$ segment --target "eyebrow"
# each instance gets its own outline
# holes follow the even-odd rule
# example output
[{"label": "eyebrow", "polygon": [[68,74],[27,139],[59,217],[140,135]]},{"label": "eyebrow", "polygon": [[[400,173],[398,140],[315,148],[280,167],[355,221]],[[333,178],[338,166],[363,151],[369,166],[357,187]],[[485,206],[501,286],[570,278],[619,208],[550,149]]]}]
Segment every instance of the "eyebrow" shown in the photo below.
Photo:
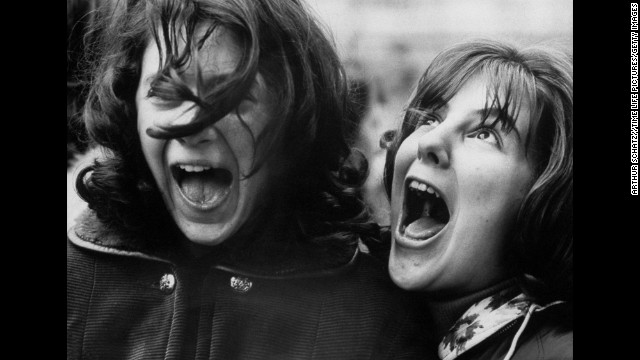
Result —
[{"label": "eyebrow", "polygon": [[[214,80],[227,77],[234,73],[231,71],[227,72],[207,71],[200,71],[200,76],[202,77],[203,83],[207,83]],[[186,71],[181,74],[184,80],[188,82],[196,82],[196,72],[191,69]]]},{"label": "eyebrow", "polygon": [[[471,113],[475,116],[484,117],[486,113],[486,116],[485,120],[493,116],[497,120],[500,114],[499,110],[495,108],[490,108],[485,114],[485,109],[477,109]],[[515,125],[517,121],[508,114],[503,114],[503,115],[509,123],[513,124],[511,131],[515,132],[518,142],[522,141],[521,140],[521,136],[518,130]]]},{"label": "eyebrow", "polygon": [[[222,79],[232,74],[233,72],[221,73],[209,71],[207,72],[201,72],[202,79],[204,84],[220,79]],[[196,83],[196,76],[195,72],[191,71],[186,71],[181,74],[182,79],[187,83]],[[151,83],[160,77],[161,73],[157,72],[154,72],[149,74],[144,78],[143,83],[148,86],[151,86]]]},{"label": "eyebrow", "polygon": [[434,107],[428,107],[424,108],[419,106],[407,107],[406,111],[415,114],[419,116],[430,115],[428,114],[442,115],[442,113],[446,113],[448,110],[448,104],[445,104],[441,106],[436,108]]}]

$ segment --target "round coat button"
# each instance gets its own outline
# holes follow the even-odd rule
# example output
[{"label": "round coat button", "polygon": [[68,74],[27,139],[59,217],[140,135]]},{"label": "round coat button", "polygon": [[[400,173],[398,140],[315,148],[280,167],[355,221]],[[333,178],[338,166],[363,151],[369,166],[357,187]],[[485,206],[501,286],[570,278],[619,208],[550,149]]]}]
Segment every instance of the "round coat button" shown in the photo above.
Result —
[{"label": "round coat button", "polygon": [[248,292],[251,288],[252,286],[252,282],[247,278],[242,277],[232,276],[230,280],[230,285],[233,290],[240,293],[244,293]]},{"label": "round coat button", "polygon": [[163,275],[161,279],[159,284],[160,290],[166,293],[171,293],[175,287],[176,282],[175,277],[173,274],[169,273]]}]

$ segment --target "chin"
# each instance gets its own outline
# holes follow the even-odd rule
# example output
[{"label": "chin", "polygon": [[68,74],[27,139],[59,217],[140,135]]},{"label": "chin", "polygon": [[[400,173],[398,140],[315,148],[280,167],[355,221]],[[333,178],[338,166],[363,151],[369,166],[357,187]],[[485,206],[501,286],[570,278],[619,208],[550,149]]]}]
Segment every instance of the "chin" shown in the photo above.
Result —
[{"label": "chin", "polygon": [[420,269],[418,268],[412,271],[408,271],[408,266],[412,266],[403,262],[394,261],[390,258],[389,269],[389,273],[390,277],[395,284],[399,287],[405,290],[412,291],[417,291],[421,290],[425,287],[424,280],[419,276]]},{"label": "chin", "polygon": [[196,244],[207,246],[214,246],[219,245],[229,238],[233,235],[232,229],[228,226],[220,226],[213,224],[182,223],[178,226],[187,239]]}]

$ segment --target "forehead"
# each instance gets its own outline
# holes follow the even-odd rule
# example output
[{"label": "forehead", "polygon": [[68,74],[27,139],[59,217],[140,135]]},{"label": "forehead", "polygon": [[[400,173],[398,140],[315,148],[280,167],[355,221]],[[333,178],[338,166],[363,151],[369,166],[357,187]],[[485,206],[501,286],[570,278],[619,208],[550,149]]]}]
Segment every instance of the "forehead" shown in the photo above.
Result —
[{"label": "forehead", "polygon": [[524,135],[528,132],[532,115],[532,109],[530,97],[526,94],[526,90],[502,84],[487,76],[481,75],[476,75],[467,80],[445,106],[450,111],[455,111],[464,113],[475,112],[479,110],[487,111],[488,116],[487,121],[490,125],[502,113],[509,119],[498,119],[501,121],[511,122],[520,135]]},{"label": "forehead", "polygon": [[[241,51],[236,38],[232,32],[220,27],[216,28],[211,34],[207,34],[207,29],[205,25],[200,25],[196,30],[191,41],[191,47],[198,47],[196,51],[192,51],[190,59],[181,70],[187,75],[193,75],[195,70],[195,63],[193,59],[197,59],[197,62],[203,75],[212,74],[225,74],[232,73],[236,67],[241,56]],[[143,73],[155,72],[161,68],[161,61],[166,62],[170,54],[167,51],[167,47],[162,30],[158,30],[159,44],[152,39],[148,43],[143,55],[142,66]],[[190,50],[186,49],[187,44],[184,38],[184,31],[182,31],[176,42],[169,46],[174,47],[171,56],[176,57]],[[204,38],[204,40],[200,45],[199,41]]]},{"label": "forehead", "polygon": [[473,77],[461,86],[451,99],[447,102],[446,107],[452,110],[458,110],[460,111],[472,109],[480,109],[484,108],[488,98],[489,92],[488,83],[486,79],[479,77]]}]

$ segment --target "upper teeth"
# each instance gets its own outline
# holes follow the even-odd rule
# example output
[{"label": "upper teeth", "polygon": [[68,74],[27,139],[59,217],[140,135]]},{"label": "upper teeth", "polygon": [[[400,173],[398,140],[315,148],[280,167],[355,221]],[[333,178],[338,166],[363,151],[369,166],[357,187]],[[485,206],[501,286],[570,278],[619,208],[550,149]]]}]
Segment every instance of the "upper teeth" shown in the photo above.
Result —
[{"label": "upper teeth", "polygon": [[425,191],[429,193],[434,195],[439,198],[440,196],[438,192],[435,189],[428,185],[424,183],[419,182],[415,180],[414,180],[409,184],[409,188],[418,191],[425,192]]},{"label": "upper teeth", "polygon": [[211,167],[210,166],[206,166],[188,165],[179,165],[179,168],[185,171],[190,172],[202,172],[202,171],[211,169]]}]

